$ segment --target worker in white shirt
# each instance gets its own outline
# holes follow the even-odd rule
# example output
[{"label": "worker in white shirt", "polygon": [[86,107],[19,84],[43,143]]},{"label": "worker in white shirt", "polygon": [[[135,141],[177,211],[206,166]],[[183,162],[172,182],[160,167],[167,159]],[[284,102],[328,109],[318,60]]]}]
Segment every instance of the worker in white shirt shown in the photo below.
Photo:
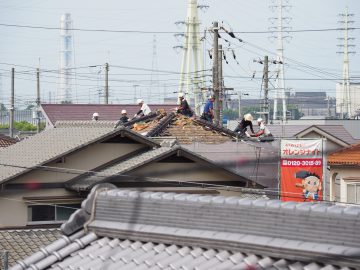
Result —
[{"label": "worker in white shirt", "polygon": [[138,99],[137,102],[138,105],[141,106],[140,110],[133,116],[137,118],[144,116],[145,116],[151,113],[151,110],[149,106],[145,103],[144,103],[143,99]]},{"label": "worker in white shirt", "polygon": [[268,128],[269,127],[266,127],[262,118],[258,118],[257,121],[257,123],[259,127],[259,131],[256,133],[251,135],[251,137],[272,137],[272,135]]}]

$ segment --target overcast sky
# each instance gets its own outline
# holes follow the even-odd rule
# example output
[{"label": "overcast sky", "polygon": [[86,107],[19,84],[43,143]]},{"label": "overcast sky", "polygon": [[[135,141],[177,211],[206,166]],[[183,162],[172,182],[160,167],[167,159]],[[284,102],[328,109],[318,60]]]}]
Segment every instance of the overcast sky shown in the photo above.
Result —
[{"label": "overcast sky", "polygon": [[[174,33],[184,30],[183,26],[179,28],[173,23],[186,18],[187,0],[131,0],[133,1],[113,0],[98,1],[88,0],[64,0],[60,1],[48,0],[0,0],[0,24],[51,27],[60,27],[60,18],[63,13],[71,13],[75,28],[88,29],[127,30],[144,31],[148,33],[124,32],[73,31],[74,41],[74,55],[77,77],[73,82],[73,100],[83,103],[103,101],[102,96],[104,69],[100,66],[107,62],[110,64],[110,103],[132,103],[135,97],[141,97],[152,102],[159,102],[164,95],[168,97],[176,95],[179,74],[171,74],[166,71],[180,72],[181,53],[176,52],[172,47],[183,43],[174,37]],[[13,27],[0,25],[1,40],[0,47],[0,69],[1,75],[0,102],[8,104],[10,89],[10,70],[13,64],[16,70],[15,92],[18,106],[35,102],[36,85],[34,69],[40,64],[41,69],[58,71],[60,54],[60,30]],[[344,37],[341,31],[291,32],[292,39],[284,44],[286,86],[291,92],[302,91],[327,91],[330,96],[335,96],[335,83],[342,77],[342,64],[343,56],[336,54],[338,41],[337,37]],[[252,62],[267,54],[271,60],[276,58],[276,41],[272,40],[269,33],[239,33],[245,44],[233,41],[231,46],[237,56],[238,64],[228,55],[229,64],[224,64],[225,85],[249,93],[252,99],[260,96],[262,65]],[[223,21],[224,25],[236,32],[253,32],[266,31],[272,26],[270,18],[276,16],[268,6],[274,3],[268,0],[198,0],[199,4],[209,5],[207,12],[199,11],[202,29],[210,27],[213,21]],[[350,13],[355,13],[353,27],[360,27],[360,0],[291,0],[287,3],[293,7],[283,15],[292,18],[288,25],[294,30],[327,29],[338,28],[339,13],[343,13],[347,5]],[[59,75],[55,72],[41,73],[41,89],[43,101],[48,101],[50,91],[53,99],[59,85]],[[350,56],[350,73],[354,81],[360,81],[360,53]],[[360,29],[350,31],[350,36],[356,38],[353,43],[359,45]],[[212,37],[207,35],[205,46],[208,50],[212,43]],[[211,60],[206,56],[206,69],[211,68]],[[274,77],[275,66],[270,65],[270,76]],[[150,87],[151,73],[154,83],[160,87]],[[156,35],[156,57],[154,57],[154,35]],[[158,72],[151,72],[153,63]],[[207,79],[207,85],[210,86],[210,75]],[[360,51],[360,45],[353,50]],[[251,78],[255,70],[255,79]],[[220,42],[227,47],[224,41]]]}]

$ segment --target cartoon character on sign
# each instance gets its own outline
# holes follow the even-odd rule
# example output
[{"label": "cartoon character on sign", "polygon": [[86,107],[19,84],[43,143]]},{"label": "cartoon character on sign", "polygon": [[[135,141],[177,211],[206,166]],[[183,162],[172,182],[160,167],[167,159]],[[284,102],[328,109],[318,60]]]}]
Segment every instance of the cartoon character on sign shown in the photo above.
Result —
[{"label": "cartoon character on sign", "polygon": [[298,187],[302,187],[303,189],[303,195],[305,199],[309,199],[318,200],[319,198],[319,193],[322,189],[321,181],[319,176],[317,174],[306,171],[300,171],[296,173],[295,177],[301,179],[302,179],[301,185],[300,183],[296,183],[297,188]]}]

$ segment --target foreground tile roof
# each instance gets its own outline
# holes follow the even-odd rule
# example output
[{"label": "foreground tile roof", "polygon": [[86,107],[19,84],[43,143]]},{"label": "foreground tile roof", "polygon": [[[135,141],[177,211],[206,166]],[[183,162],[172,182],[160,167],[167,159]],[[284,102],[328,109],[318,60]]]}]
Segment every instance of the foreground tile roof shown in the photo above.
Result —
[{"label": "foreground tile roof", "polygon": [[[24,230],[0,230],[0,251],[8,251],[8,262],[9,266],[14,265],[18,261],[23,259],[37,251],[42,247],[48,245],[52,242],[60,238],[61,234],[60,229],[28,229]],[[4,269],[3,262],[4,261],[0,260],[0,269]]]},{"label": "foreground tile roof", "polygon": [[351,146],[340,150],[335,152],[328,155],[328,164],[331,165],[360,165],[360,143],[352,145]]},{"label": "foreground tile roof", "polygon": [[62,225],[62,231],[67,236],[54,242],[40,251],[19,262],[11,270],[30,269],[203,269],[312,269],[316,270],[343,269],[356,269],[360,264],[360,235],[356,233],[360,219],[360,209],[356,207],[346,207],[314,203],[281,202],[276,200],[252,199],[240,199],[236,197],[208,196],[153,192],[141,192],[116,189],[110,184],[94,188],[79,210],[72,215],[67,223]]},{"label": "foreground tile roof", "polygon": [[[118,120],[121,116],[121,110],[126,109],[129,116],[132,117],[135,113],[139,111],[139,106],[135,104],[42,104],[41,107],[43,112],[45,116],[51,123],[53,125],[58,121],[82,121],[91,120],[93,112],[98,112],[101,120],[107,120],[114,121]],[[159,109],[163,109],[168,112],[172,111],[177,105],[175,104],[149,104],[150,108],[154,111]]]},{"label": "foreground tile roof", "polygon": [[142,142],[151,146],[156,146],[158,144],[141,135],[123,127],[114,130],[115,121],[65,121],[63,122],[58,122],[56,128],[51,129],[44,131],[29,138],[4,149],[0,150],[0,183],[5,181],[31,170],[37,166],[43,165],[60,157],[82,148],[92,143],[121,134],[126,134]]}]

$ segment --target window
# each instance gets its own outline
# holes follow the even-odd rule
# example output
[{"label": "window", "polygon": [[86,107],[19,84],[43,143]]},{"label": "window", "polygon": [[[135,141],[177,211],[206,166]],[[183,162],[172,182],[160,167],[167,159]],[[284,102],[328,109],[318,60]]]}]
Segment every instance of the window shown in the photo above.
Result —
[{"label": "window", "polygon": [[28,208],[28,222],[31,223],[47,223],[62,222],[68,220],[68,219],[73,212],[80,208],[80,204],[60,204],[56,205],[29,205]]},{"label": "window", "polygon": [[360,183],[350,183],[352,184],[347,184],[347,203],[353,203],[360,204]]}]

